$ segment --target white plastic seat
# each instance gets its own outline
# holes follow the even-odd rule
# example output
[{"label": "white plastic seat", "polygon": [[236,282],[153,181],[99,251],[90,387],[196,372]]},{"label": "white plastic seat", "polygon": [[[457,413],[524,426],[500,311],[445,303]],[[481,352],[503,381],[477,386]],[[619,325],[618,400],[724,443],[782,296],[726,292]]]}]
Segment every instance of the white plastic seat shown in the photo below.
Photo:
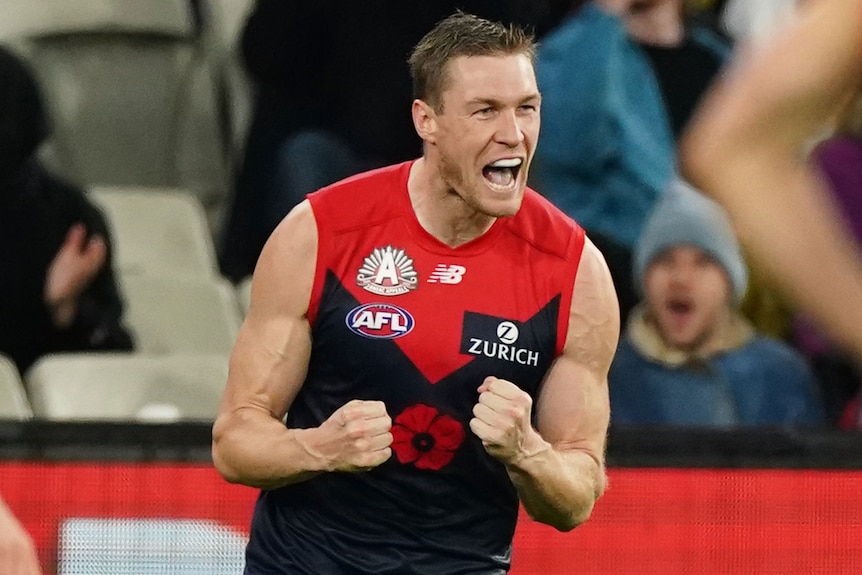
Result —
[{"label": "white plastic seat", "polygon": [[14,362],[4,354],[0,353],[0,419],[26,420],[32,418],[32,410],[25,393],[24,382]]},{"label": "white plastic seat", "polygon": [[79,185],[131,185],[186,188],[200,198],[214,227],[219,224],[229,186],[228,147],[223,130],[219,91],[213,68],[201,43],[188,0],[3,0],[0,21],[0,39],[12,46],[31,66],[39,80],[54,130],[43,154],[49,165],[62,176]]},{"label": "white plastic seat", "polygon": [[255,0],[199,0],[203,17],[203,34],[209,54],[216,66],[224,99],[227,118],[230,131],[229,138],[233,166],[237,166],[241,163],[247,135],[253,112],[254,84],[246,71],[241,58],[240,43],[245,24],[255,4]]},{"label": "white plastic seat", "polygon": [[227,376],[228,357],[223,354],[176,354],[153,356],[137,353],[66,353],[47,355],[39,359],[25,374],[25,381],[35,417],[51,420],[118,420],[166,423],[182,420],[213,420],[216,416]]},{"label": "white plastic seat", "polygon": [[235,288],[224,278],[206,279],[176,276],[131,275],[121,277],[120,286],[126,305],[124,318],[135,339],[136,351],[146,354],[167,354],[179,352],[230,354],[242,318],[236,304]]},{"label": "white plastic seat", "polygon": [[110,225],[114,242],[114,263],[116,271],[121,275],[138,274],[171,274],[188,275],[204,278],[214,278],[219,275],[212,232],[208,223],[204,207],[196,197],[186,190],[162,188],[118,187],[95,187],[88,190],[88,195],[104,212]]}]

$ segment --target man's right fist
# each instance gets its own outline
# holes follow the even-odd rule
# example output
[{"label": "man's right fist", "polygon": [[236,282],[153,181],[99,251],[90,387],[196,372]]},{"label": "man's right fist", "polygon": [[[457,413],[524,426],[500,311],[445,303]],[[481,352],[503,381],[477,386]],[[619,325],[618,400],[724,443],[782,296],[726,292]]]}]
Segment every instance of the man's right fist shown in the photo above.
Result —
[{"label": "man's right fist", "polygon": [[357,472],[366,471],[378,466],[390,458],[393,437],[390,431],[392,422],[384,403],[379,401],[352,400],[337,410],[311,434],[307,435],[306,449],[315,456],[322,458],[321,468],[327,471]]}]

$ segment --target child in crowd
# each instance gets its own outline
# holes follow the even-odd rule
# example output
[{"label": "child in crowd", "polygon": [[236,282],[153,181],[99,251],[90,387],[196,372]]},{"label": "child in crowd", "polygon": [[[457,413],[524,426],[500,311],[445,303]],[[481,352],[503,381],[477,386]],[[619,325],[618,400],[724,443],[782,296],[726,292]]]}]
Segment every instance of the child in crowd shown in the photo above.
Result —
[{"label": "child in crowd", "polygon": [[609,376],[613,424],[685,425],[724,428],[761,425],[823,425],[825,421],[813,374],[804,358],[792,347],[758,333],[737,309],[747,287],[748,273],[738,241],[721,207],[680,180],[675,180],[649,219],[635,249],[634,268],[635,282],[644,296],[630,317]]}]

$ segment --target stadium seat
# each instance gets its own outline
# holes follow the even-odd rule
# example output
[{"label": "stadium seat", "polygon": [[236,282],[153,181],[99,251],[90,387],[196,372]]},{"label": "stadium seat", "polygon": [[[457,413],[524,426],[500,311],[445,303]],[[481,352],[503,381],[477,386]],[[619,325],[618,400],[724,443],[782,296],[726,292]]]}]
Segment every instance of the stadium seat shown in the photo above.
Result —
[{"label": "stadium seat", "polygon": [[14,362],[4,354],[0,353],[0,419],[26,420],[32,417],[32,411],[26,396],[22,378]]},{"label": "stadium seat", "polygon": [[83,187],[98,185],[173,187],[187,188],[200,198],[214,227],[219,226],[229,184],[228,151],[215,72],[201,41],[188,0],[3,0],[0,21],[0,39],[19,53],[32,66],[40,82],[54,130],[43,154],[49,165],[62,176]]},{"label": "stadium seat", "polygon": [[83,353],[48,354],[37,361],[26,373],[24,379],[35,417],[51,420],[118,420],[163,423],[185,420],[214,420],[226,380],[228,359],[224,354],[176,354],[153,356],[137,353]]},{"label": "stadium seat", "polygon": [[241,320],[234,287],[224,278],[205,279],[175,276],[137,275],[120,277],[120,285],[126,304],[124,320],[135,337],[136,351],[146,354],[167,354],[181,352],[230,354]]},{"label": "stadium seat", "polygon": [[244,67],[241,57],[240,42],[245,23],[255,4],[255,0],[199,0],[201,8],[203,24],[203,36],[209,53],[216,64],[226,112],[233,167],[237,166],[241,163],[248,130],[252,118],[254,86]]},{"label": "stadium seat", "polygon": [[214,278],[219,275],[213,238],[206,216],[204,208],[196,197],[186,190],[162,188],[152,189],[133,187],[95,187],[88,190],[88,195],[105,213],[111,228],[114,241],[114,263],[116,271],[121,275],[138,274],[170,274],[189,275],[202,278]]}]

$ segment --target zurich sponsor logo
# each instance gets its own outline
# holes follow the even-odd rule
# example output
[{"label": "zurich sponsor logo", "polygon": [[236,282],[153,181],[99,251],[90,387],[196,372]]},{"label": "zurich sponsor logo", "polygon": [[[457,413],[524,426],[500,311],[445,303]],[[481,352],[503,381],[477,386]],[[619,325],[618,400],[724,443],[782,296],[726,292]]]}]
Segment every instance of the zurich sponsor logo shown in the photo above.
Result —
[{"label": "zurich sponsor logo", "polygon": [[356,307],[348,313],[345,319],[347,327],[353,332],[363,337],[375,339],[393,339],[401,337],[409,333],[414,327],[414,320],[410,313],[401,307],[386,303],[370,303]]},{"label": "zurich sponsor logo", "polygon": [[[462,348],[460,352],[509,362],[527,366],[538,367],[540,356],[539,352],[517,344],[520,337],[520,330],[516,322],[505,320],[500,322],[493,328],[496,338],[474,337],[465,336],[462,341]],[[475,328],[481,333],[488,333],[488,327],[474,327],[472,323],[468,329],[472,332]]]}]

